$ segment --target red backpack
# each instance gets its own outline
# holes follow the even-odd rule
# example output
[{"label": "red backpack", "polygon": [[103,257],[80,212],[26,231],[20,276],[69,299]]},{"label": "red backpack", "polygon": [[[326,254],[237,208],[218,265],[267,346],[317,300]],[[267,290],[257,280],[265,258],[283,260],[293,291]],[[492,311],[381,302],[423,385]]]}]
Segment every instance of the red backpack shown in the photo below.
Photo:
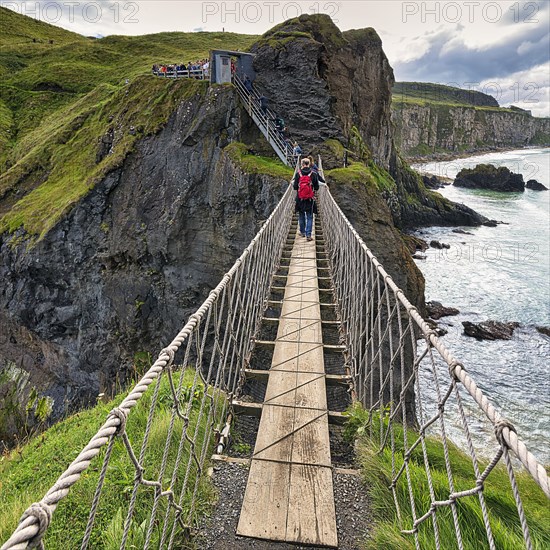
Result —
[{"label": "red backpack", "polygon": [[298,198],[303,200],[312,199],[314,198],[314,193],[311,176],[311,173],[306,175],[301,173],[298,169],[299,178],[298,189]]}]

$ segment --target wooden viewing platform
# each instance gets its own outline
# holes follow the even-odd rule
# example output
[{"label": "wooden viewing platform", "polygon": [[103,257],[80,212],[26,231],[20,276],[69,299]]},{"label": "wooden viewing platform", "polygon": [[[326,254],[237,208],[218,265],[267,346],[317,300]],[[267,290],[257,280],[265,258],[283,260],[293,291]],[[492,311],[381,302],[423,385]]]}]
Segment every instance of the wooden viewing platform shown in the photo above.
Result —
[{"label": "wooden viewing platform", "polygon": [[331,463],[320,307],[315,240],[309,242],[298,234],[293,247],[272,362],[256,443],[250,466],[250,471],[237,531],[237,535],[277,541],[333,547],[338,547]]}]

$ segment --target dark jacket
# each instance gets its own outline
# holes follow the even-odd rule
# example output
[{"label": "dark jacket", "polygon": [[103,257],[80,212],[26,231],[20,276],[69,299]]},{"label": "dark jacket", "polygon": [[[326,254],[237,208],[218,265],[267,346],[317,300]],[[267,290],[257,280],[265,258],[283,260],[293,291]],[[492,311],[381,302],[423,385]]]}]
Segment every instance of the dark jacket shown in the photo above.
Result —
[{"label": "dark jacket", "polygon": [[[313,214],[317,214],[317,205],[315,199],[299,199],[297,193],[296,198],[296,212],[312,212]],[[319,187],[319,179],[318,174],[312,171],[311,168],[302,168],[301,171],[302,175],[311,175],[312,184],[314,191],[318,191]],[[296,172],[293,183],[293,187],[297,192],[299,185],[300,173]]]}]

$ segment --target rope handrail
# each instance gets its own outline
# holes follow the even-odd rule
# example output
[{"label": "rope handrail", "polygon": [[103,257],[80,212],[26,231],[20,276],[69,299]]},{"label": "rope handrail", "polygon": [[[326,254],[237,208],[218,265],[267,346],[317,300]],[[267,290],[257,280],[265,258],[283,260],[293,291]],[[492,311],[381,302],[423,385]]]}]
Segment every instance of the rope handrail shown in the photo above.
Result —
[{"label": "rope handrail", "polygon": [[[515,428],[501,416],[462,365],[445,346],[380,263],[335,202],[327,185],[319,190],[319,205],[339,316],[346,337],[347,361],[357,398],[369,414],[369,437],[377,442],[378,453],[390,447],[392,455],[392,482],[390,486],[402,533],[414,535],[416,547],[419,548],[418,527],[428,520],[432,521],[437,549],[440,545],[436,510],[446,506],[451,509],[458,547],[463,548],[460,520],[456,505],[461,498],[478,495],[489,548],[494,549],[495,544],[484,494],[484,482],[499,461],[504,459],[520,522],[526,548],[533,548],[509,450],[514,454],[546,495],[550,499],[550,486],[547,472],[517,435]],[[455,421],[466,442],[466,456],[470,457],[475,478],[475,487],[464,491],[457,491],[454,486],[448,433]],[[470,422],[465,411],[466,405],[478,410],[490,421],[495,433],[494,456],[484,471],[480,470],[481,462],[474,447]],[[425,439],[434,434],[442,445],[449,492],[448,499],[437,498],[433,486],[431,459]],[[426,479],[430,492],[430,507],[422,512],[417,509],[410,469],[412,456],[417,448],[422,452]],[[409,496],[412,525],[405,526],[398,497],[399,485],[404,484]],[[402,452],[396,441],[400,428],[403,433]]]},{"label": "rope handrail", "polygon": [[[358,241],[361,247],[386,283],[395,294],[411,316],[424,336],[446,362],[453,375],[459,380],[490,421],[495,425],[504,419],[495,408],[474,381],[467,373],[463,366],[444,345],[434,332],[430,326],[419,313],[416,307],[411,304],[404,294],[364,242],[335,202],[334,206],[345,221],[350,231]],[[545,469],[528,450],[526,446],[508,426],[503,426],[502,435],[507,445],[511,449],[537,482],[546,495],[550,498],[550,482]]]},{"label": "rope handrail", "polygon": [[[1,550],[20,550],[40,545],[60,501],[65,497],[105,446],[107,450],[81,549],[88,548],[113,444],[116,437],[121,437],[136,471],[136,477],[126,519],[120,549],[125,547],[130,533],[140,485],[155,488],[155,502],[148,521],[147,549],[150,545],[172,548],[178,532],[193,522],[196,496],[205,458],[212,443],[212,436],[220,433],[233,397],[237,395],[244,380],[244,372],[269,294],[273,275],[287,236],[292,214],[292,189],[289,185],[282,198],[268,219],[236,262],[168,346],[161,351],[155,362],[115,410],[110,413],[103,425],[41,500],[28,508],[11,537],[2,545]],[[151,428],[156,412],[156,405],[162,375],[169,379],[174,405],[162,463],[157,481],[143,479],[143,464]],[[145,434],[138,458],[134,452],[126,434],[126,423],[132,419],[130,412],[153,384],[154,388]],[[181,348],[184,352],[183,369],[194,368],[193,384],[186,404],[182,398],[182,374],[179,384],[174,381],[172,372],[175,355]],[[174,425],[178,422],[184,426],[172,475],[171,489],[162,490],[169,454],[173,445]],[[167,504],[160,541],[152,541],[160,497],[166,498]],[[204,387],[194,429],[191,423],[193,397],[202,383]],[[189,490],[193,493],[190,511],[183,517],[182,499]],[[179,481],[178,466],[185,472],[185,480]],[[189,454],[186,465],[183,458],[185,445]]]}]

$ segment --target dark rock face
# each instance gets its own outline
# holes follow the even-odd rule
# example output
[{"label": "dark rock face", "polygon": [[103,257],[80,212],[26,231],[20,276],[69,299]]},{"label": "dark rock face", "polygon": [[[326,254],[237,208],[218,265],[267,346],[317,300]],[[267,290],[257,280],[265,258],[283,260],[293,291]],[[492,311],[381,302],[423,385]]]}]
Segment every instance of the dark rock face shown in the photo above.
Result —
[{"label": "dark rock face", "polygon": [[513,174],[507,167],[498,167],[488,164],[480,164],[472,169],[463,169],[458,173],[454,182],[454,186],[476,189],[484,189],[507,192],[523,192],[525,187],[522,174]]},{"label": "dark rock face", "polygon": [[148,351],[154,355],[169,342],[240,254],[272,211],[286,188],[287,182],[263,176],[242,174],[221,150],[232,139],[237,139],[247,116],[238,109],[233,89],[217,87],[209,90],[206,95],[183,102],[160,133],[143,140],[121,169],[112,173],[75,207],[72,212],[28,252],[24,246],[12,246],[10,235],[0,235],[0,278],[3,282],[0,298],[0,366],[10,362],[29,374],[27,388],[34,386],[54,399],[54,418],[69,409],[94,402],[100,392],[110,392],[115,382],[123,383],[130,372],[136,352]]},{"label": "dark rock face", "polygon": [[381,164],[388,167],[393,153],[391,122],[391,88],[394,81],[393,72],[383,51],[381,40],[372,28],[342,33],[327,15],[303,16],[287,22],[267,33],[251,50],[256,54],[254,65],[257,76],[255,84],[269,100],[273,110],[284,115],[293,137],[299,142],[305,152],[316,150],[319,145],[328,139],[337,139],[345,143],[353,126],[357,128],[366,144]]},{"label": "dark rock face", "polygon": [[495,340],[499,339],[508,340],[512,338],[514,330],[521,325],[516,322],[506,323],[490,320],[479,323],[474,323],[467,321],[462,322],[465,334],[482,340]]},{"label": "dark rock face", "polygon": [[[327,15],[303,15],[298,18],[290,20],[268,32],[252,49],[255,54],[254,67],[257,74],[255,85],[259,91],[270,99],[271,108],[284,116],[292,135],[307,154],[322,151],[325,170],[342,166],[342,156],[334,154],[325,143],[329,138],[347,146],[358,139],[362,142],[357,153],[362,161],[367,157],[389,172],[397,184],[397,196],[388,198],[398,206],[392,212],[394,223],[402,229],[433,225],[461,225],[472,226],[479,225],[486,219],[464,205],[455,204],[434,193],[426,190],[419,175],[408,167],[399,156],[394,144],[394,131],[391,119],[391,92],[394,81],[393,71],[384,53],[381,40],[372,28],[341,32]],[[413,194],[416,200],[407,200]]]},{"label": "dark rock face", "polygon": [[550,337],[550,327],[538,326],[537,325],[536,329],[538,332],[546,336]]},{"label": "dark rock face", "polygon": [[445,316],[452,316],[457,315],[460,313],[458,309],[451,307],[447,307],[443,306],[440,302],[436,301],[431,301],[426,303],[427,311],[430,318],[437,320]]},{"label": "dark rock face", "polygon": [[404,234],[403,233],[402,237],[404,241],[411,254],[413,254],[419,251],[423,252],[429,248],[429,244],[423,239],[414,235]]},{"label": "dark rock face", "polygon": [[422,179],[424,186],[428,189],[436,190],[443,188],[451,183],[450,181],[445,181],[435,175],[427,175],[422,175]]},{"label": "dark rock face", "polygon": [[438,249],[450,249],[450,245],[446,243],[442,243],[439,241],[435,240],[431,240],[430,243],[430,247]]},{"label": "dark rock face", "polygon": [[532,179],[530,181],[529,179],[525,185],[526,188],[533,190],[541,191],[548,190],[548,188],[544,185],[536,180]]}]

